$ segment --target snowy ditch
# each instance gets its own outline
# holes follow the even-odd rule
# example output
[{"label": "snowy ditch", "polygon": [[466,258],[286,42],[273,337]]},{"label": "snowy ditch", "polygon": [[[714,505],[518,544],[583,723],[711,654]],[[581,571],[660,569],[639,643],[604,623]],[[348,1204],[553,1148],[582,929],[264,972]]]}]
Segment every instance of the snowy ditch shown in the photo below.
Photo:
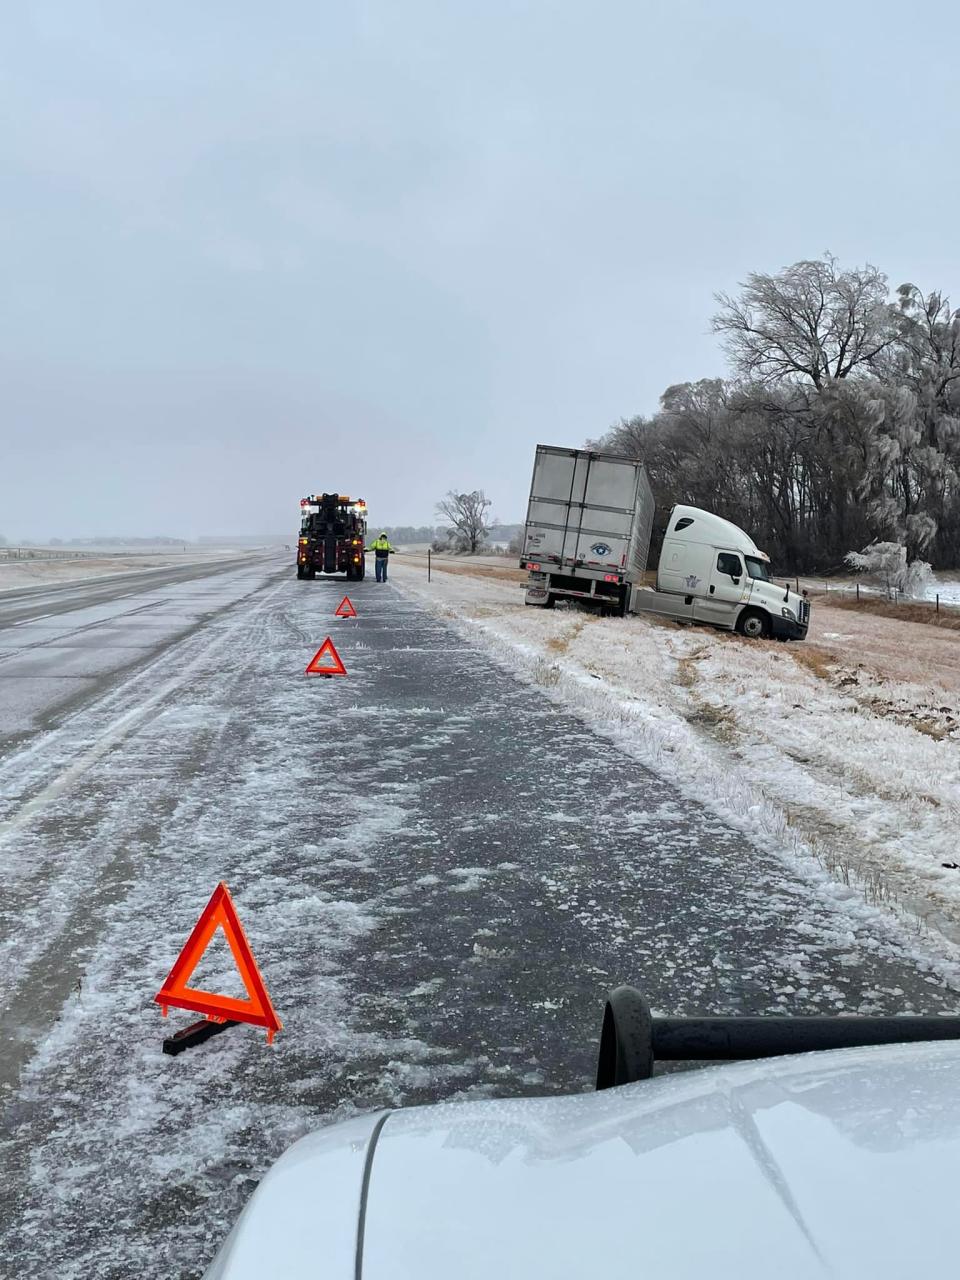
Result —
[{"label": "snowy ditch", "polygon": [[920,954],[960,962],[960,870],[942,866],[956,861],[960,804],[960,707],[955,693],[926,694],[938,706],[918,707],[919,688],[857,665],[849,672],[827,655],[827,668],[813,644],[747,643],[737,636],[635,618],[607,619],[563,607],[550,612],[524,607],[521,587],[484,578],[435,572],[431,583],[401,562],[394,567],[395,583],[482,644],[508,669],[620,744],[625,753],[667,779],[765,848],[779,851],[853,910],[892,912],[914,935]]}]

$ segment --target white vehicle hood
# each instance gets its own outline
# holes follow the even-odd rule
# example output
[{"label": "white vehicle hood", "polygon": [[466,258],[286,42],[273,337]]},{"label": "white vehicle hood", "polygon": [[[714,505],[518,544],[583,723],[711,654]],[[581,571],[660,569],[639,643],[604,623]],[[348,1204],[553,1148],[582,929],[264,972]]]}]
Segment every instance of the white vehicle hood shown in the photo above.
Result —
[{"label": "white vehicle hood", "polygon": [[[370,1145],[357,1275],[364,1280],[532,1280],[581,1280],[619,1275],[677,1280],[707,1275],[734,1280],[808,1280],[819,1276],[890,1278],[957,1274],[956,1175],[960,1165],[959,1043],[942,1043],[840,1051],[686,1072],[603,1092],[556,1098],[449,1104],[392,1113]],[[260,1271],[259,1276],[341,1276],[341,1261],[333,1268],[318,1211],[339,1172],[320,1154],[299,1164],[297,1187],[314,1261],[311,1269]],[[283,1218],[291,1220],[289,1177]],[[246,1212],[268,1191],[271,1173]],[[249,1274],[229,1268],[215,1274],[232,1277]],[[270,1231],[268,1213],[258,1229]]]}]

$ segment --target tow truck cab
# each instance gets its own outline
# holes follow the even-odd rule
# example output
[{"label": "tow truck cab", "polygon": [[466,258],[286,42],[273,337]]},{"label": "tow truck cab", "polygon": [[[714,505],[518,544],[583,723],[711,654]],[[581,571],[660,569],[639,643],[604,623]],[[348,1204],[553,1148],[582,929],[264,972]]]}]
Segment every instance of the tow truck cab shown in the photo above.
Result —
[{"label": "tow truck cab", "polygon": [[759,549],[745,532],[727,520],[699,508],[677,505],[671,511],[660,555],[655,590],[639,587],[634,590],[630,608],[637,613],[649,612],[682,620],[707,623],[754,637],[772,636],[782,639],[805,639],[809,625],[810,605],[804,596],[771,579],[769,557]]},{"label": "tow truck cab", "polygon": [[321,495],[310,495],[300,500],[301,528],[298,541],[297,574],[298,579],[314,579],[318,571],[326,574],[345,573],[347,580],[361,580],[365,574],[364,547],[366,528],[366,503],[361,499],[353,499],[346,495],[325,493]]}]

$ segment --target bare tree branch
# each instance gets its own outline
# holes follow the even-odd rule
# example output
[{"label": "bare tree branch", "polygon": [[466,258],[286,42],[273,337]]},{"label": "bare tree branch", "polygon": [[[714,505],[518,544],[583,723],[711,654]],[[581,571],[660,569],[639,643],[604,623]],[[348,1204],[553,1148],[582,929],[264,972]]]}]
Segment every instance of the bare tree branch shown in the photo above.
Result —
[{"label": "bare tree branch", "polygon": [[470,493],[457,493],[451,490],[436,506],[436,512],[450,523],[451,532],[464,549],[474,554],[488,534],[489,527],[492,522],[487,513],[492,504],[491,500],[487,499],[483,490],[477,490]]}]

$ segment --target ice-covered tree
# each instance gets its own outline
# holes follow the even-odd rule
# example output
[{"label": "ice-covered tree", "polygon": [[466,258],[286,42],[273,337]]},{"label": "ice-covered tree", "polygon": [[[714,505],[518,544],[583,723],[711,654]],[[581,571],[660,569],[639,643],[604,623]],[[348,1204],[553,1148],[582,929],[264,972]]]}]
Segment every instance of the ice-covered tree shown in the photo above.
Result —
[{"label": "ice-covered tree", "polygon": [[960,317],[943,294],[903,284],[892,301],[883,274],[871,266],[848,270],[829,257],[798,262],[775,274],[751,274],[737,296],[722,295],[714,326],[730,356],[733,378],[686,382],[666,389],[657,413],[623,419],[592,445],[644,460],[659,504],[655,528],[662,530],[672,502],[684,501],[714,510],[749,530],[785,572],[840,569],[847,548],[893,542],[906,548],[906,565],[931,560],[939,567],[960,566]]},{"label": "ice-covered tree", "polygon": [[931,578],[931,568],[929,564],[919,560],[908,563],[906,546],[896,542],[874,542],[859,552],[849,552],[845,557],[846,564],[856,571],[869,575],[890,594],[896,591],[911,597],[923,597]]},{"label": "ice-covered tree", "polygon": [[715,297],[721,308],[713,318],[713,330],[720,335],[738,377],[763,383],[797,381],[821,388],[831,381],[846,378],[859,369],[875,369],[896,338],[896,310],[888,300],[887,278],[873,266],[841,271],[835,258],[829,254],[818,260],[802,260],[776,274],[750,273],[737,297],[722,293]]}]

